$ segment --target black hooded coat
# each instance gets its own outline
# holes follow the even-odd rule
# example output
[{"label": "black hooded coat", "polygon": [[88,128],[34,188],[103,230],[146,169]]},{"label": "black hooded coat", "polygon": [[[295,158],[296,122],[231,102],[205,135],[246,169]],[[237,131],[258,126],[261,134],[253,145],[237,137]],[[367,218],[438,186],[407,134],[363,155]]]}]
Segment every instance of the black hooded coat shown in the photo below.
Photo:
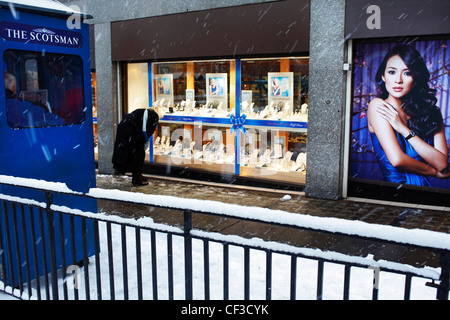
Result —
[{"label": "black hooded coat", "polygon": [[[138,109],[127,115],[117,126],[117,131],[112,160],[114,169],[119,173],[131,172],[135,175],[140,175],[142,172],[143,165],[145,158],[145,144],[154,132],[158,124],[159,118],[158,114],[151,109]],[[146,125],[143,126],[145,110],[147,110],[147,116],[148,114]],[[146,131],[143,130],[144,127]]]}]

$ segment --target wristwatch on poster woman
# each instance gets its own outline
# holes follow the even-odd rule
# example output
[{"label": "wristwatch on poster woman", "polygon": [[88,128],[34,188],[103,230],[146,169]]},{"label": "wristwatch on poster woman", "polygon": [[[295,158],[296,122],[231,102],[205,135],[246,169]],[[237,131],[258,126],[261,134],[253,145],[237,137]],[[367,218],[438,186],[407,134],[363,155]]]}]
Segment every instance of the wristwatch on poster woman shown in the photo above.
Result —
[{"label": "wristwatch on poster woman", "polygon": [[413,131],[411,130],[408,136],[405,137],[406,142],[407,141],[413,137],[417,135],[416,134],[415,131]]}]

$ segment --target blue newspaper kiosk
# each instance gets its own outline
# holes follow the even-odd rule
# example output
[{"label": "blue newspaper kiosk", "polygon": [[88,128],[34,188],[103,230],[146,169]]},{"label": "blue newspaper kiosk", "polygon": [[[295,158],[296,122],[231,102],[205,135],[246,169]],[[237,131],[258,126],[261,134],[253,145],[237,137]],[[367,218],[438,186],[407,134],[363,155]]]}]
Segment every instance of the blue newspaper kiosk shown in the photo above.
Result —
[{"label": "blue newspaper kiosk", "polygon": [[[65,183],[72,191],[85,192],[95,186],[95,167],[93,137],[89,37],[89,26],[81,21],[86,17],[59,3],[49,0],[0,1],[0,49],[1,65],[4,81],[0,81],[0,175]],[[20,273],[26,283],[26,266],[32,280],[45,273],[49,255],[43,254],[42,240],[48,245],[48,220],[39,216],[47,214],[35,208],[20,210],[4,201],[0,201],[0,245],[0,277],[7,285],[18,286]],[[53,224],[55,230],[57,267],[61,269],[62,251],[68,266],[73,262],[72,247],[76,247],[76,261],[83,260],[83,240],[79,231],[81,223],[79,216],[74,219],[75,240],[69,234],[69,217],[64,217],[60,223],[56,214]],[[89,212],[97,212],[96,200],[53,193],[53,204]],[[46,197],[42,191],[0,184],[0,194],[46,202]],[[88,255],[95,254],[92,221],[88,220],[86,226]],[[37,234],[34,245],[30,234],[27,238],[11,236],[6,240],[6,234],[13,235],[15,230],[33,231]],[[37,250],[37,261],[31,257],[33,250]],[[40,237],[40,230],[45,230]]]}]

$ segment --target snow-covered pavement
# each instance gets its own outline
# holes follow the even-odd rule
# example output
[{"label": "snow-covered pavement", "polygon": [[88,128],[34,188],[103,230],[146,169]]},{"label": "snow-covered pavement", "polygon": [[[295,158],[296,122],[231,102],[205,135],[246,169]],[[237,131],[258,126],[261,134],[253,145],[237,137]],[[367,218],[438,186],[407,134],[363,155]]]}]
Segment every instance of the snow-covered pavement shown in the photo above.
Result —
[{"label": "snow-covered pavement", "polygon": [[[317,292],[317,261],[297,257],[297,300],[315,300]],[[289,299],[290,291],[290,257],[282,254],[272,254],[272,298],[276,300]],[[250,253],[250,299],[264,300],[266,289],[266,255],[264,251],[252,249]],[[230,244],[229,249],[230,299],[239,300],[244,299],[244,249]],[[210,287],[211,299],[223,300],[223,247],[221,243],[209,242]],[[324,263],[323,299],[343,299],[344,265],[332,263]],[[351,269],[350,292],[350,299],[371,299],[373,285],[374,269],[354,267]],[[156,235],[158,299],[168,299],[167,234],[158,232]],[[184,239],[179,236],[173,236],[173,256],[174,298],[180,300],[185,299],[184,252]],[[125,290],[123,284],[123,267],[121,229],[119,225],[113,225],[112,229],[115,295],[115,299],[123,299]],[[130,299],[137,299],[136,239],[134,228],[126,228],[128,292]],[[403,299],[405,276],[381,271],[379,275],[379,299]],[[143,299],[153,299],[152,286],[153,282],[151,268],[151,239],[149,231],[141,230],[141,246],[143,266]],[[193,299],[204,300],[203,241],[193,239]],[[109,272],[106,240],[107,234],[105,224],[100,222],[100,237],[101,249],[100,260],[102,288],[102,299],[110,300],[110,276]],[[411,299],[435,299],[436,289],[424,285],[428,280],[414,277],[412,282]],[[95,276],[96,260],[91,256],[88,269],[90,281],[90,299],[96,299],[97,295]],[[234,236],[229,240],[251,243],[256,246],[277,246],[277,244],[265,243],[259,239],[244,239]],[[84,268],[80,268],[78,274],[78,284],[80,299],[85,299]],[[439,270],[424,268],[431,274],[437,275]],[[67,282],[71,287],[74,283],[74,277],[68,277]],[[62,289],[63,279],[59,278],[60,290],[60,298],[63,294]],[[330,257],[332,253],[316,252]],[[25,299],[30,299],[25,291],[22,296]],[[73,298],[73,291],[69,289],[69,298]],[[43,287],[41,293],[45,299],[45,291]],[[373,257],[366,257],[368,263]],[[16,288],[15,295],[20,294]],[[34,292],[32,299],[36,296]]]},{"label": "snow-covered pavement", "polygon": [[[318,260],[299,257],[304,255],[326,260],[323,266],[323,299],[342,299],[345,273],[344,265],[331,261],[342,260],[351,261],[363,267],[351,267],[350,280],[350,299],[370,299],[372,295],[374,271],[381,267],[392,266],[390,262],[374,259],[373,255],[365,256],[351,256],[319,249],[298,247],[290,244],[282,244],[254,237],[244,237],[202,230],[192,230],[192,236],[205,236],[210,239],[207,249],[201,240],[193,240],[193,298],[200,300],[205,299],[204,278],[204,249],[209,252],[210,287],[211,299],[223,299],[224,259],[225,250],[222,243],[228,243],[229,265],[229,287],[230,299],[243,299],[244,283],[250,281],[250,299],[265,299],[267,286],[266,277],[267,257],[265,249],[273,249],[278,252],[291,252],[297,255],[295,269],[297,275],[296,288],[296,298],[304,300],[315,299],[317,294]],[[131,300],[136,298],[137,279],[136,236],[134,227],[126,227],[125,233],[117,223],[112,225],[112,237],[114,273],[110,275],[106,227],[104,222],[99,222],[101,251],[100,258],[102,299],[111,299],[109,287],[111,278],[114,278],[116,299],[123,299],[128,291]],[[169,268],[167,260],[168,244],[168,231],[182,234],[182,230],[177,227],[156,223],[148,216],[127,218],[108,215],[112,222],[126,222],[128,226],[157,227],[155,242],[152,243],[150,231],[140,229],[142,267],[143,299],[153,299],[152,264],[157,266],[158,299],[169,299],[168,280]],[[429,241],[434,237],[447,239],[439,242],[446,248],[448,247],[448,234],[423,230],[408,230],[391,226],[371,225],[363,222],[306,216],[265,208],[253,208],[253,214],[259,217],[269,215],[273,221],[287,219],[309,224],[318,223],[318,228],[326,228],[327,222],[334,222],[330,227],[334,230],[342,228],[365,234],[373,232],[388,238],[397,237],[401,234],[407,235],[407,242],[417,243],[422,239]],[[291,256],[273,252],[271,259],[272,272],[271,281],[271,295],[273,299],[288,299],[290,294]],[[174,292],[174,299],[185,300],[184,238],[175,234],[172,239]],[[218,207],[230,214],[236,209],[236,205],[222,204],[202,200],[176,201],[174,197],[142,195],[109,190],[91,189],[90,193],[100,196],[113,193],[116,198],[144,197],[146,201],[162,201],[173,200],[181,206],[188,205],[200,206],[204,203]],[[377,274],[380,299],[403,299],[406,276],[383,271]],[[411,299],[435,299],[436,289],[424,285],[429,280],[413,277],[411,295]],[[96,299],[98,289],[95,284],[97,261],[92,257],[87,269],[90,281],[90,299]],[[440,268],[425,267],[414,269],[426,277],[438,279]],[[84,275],[85,269],[81,267],[75,274],[79,276],[77,283],[81,300],[85,292]],[[249,278],[244,275],[245,266],[244,249],[239,245],[250,245]],[[123,287],[124,261],[127,261],[127,276],[128,290]],[[60,297],[62,297],[62,283],[66,281],[73,286],[73,278],[63,279],[59,277]],[[72,209],[52,205],[52,210],[59,212]],[[126,257],[122,256],[124,242],[122,237],[126,233]],[[157,247],[156,260],[152,261],[152,246]],[[394,265],[398,269],[412,270],[410,266]],[[29,299],[26,289],[21,298]],[[354,230],[356,226],[364,226],[363,230]],[[16,288],[13,294],[20,295]],[[34,291],[31,300],[37,295]],[[43,290],[41,296],[46,297]]]}]

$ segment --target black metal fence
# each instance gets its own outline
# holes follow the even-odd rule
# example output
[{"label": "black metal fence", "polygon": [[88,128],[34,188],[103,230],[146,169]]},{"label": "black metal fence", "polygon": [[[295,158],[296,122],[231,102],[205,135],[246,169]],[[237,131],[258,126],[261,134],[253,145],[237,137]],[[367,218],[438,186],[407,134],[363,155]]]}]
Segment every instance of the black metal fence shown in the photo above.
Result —
[{"label": "black metal fence", "polygon": [[[308,217],[263,209],[140,194],[114,190],[92,189],[86,194],[71,192],[48,183],[38,190],[45,194],[46,203],[0,194],[2,209],[0,215],[0,290],[22,299],[97,299],[101,300],[128,299],[225,299],[334,299],[387,298],[381,292],[392,292],[387,286],[402,287],[394,299],[409,299],[417,297],[417,290],[433,290],[433,298],[448,300],[450,265],[450,235],[425,230],[423,238],[421,231],[364,224],[360,222],[335,219]],[[309,230],[390,244],[430,250],[439,256],[440,268],[419,268],[406,265],[308,248],[300,248],[290,245],[204,231],[192,228],[193,215],[198,214],[232,218],[302,230]],[[85,197],[182,212],[183,226],[179,227],[156,223],[147,218],[133,219],[110,215],[85,212],[53,204],[54,194],[69,194],[74,197]],[[22,179],[0,179],[0,184],[29,188],[33,186]],[[357,292],[365,284],[369,283],[370,294]],[[383,282],[383,274],[398,277],[398,283],[389,278]]]}]

